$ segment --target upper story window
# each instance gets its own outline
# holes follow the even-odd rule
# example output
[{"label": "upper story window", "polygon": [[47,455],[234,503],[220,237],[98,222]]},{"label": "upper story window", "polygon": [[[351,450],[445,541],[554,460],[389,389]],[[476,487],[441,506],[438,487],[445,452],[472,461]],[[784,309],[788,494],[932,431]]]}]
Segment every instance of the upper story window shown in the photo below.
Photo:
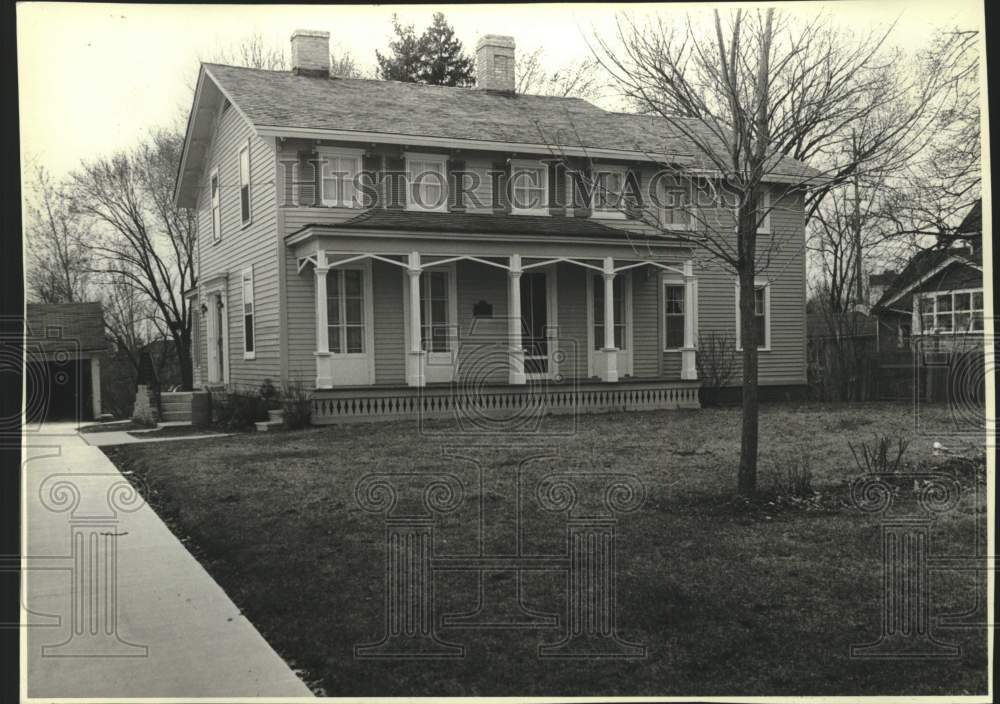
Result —
[{"label": "upper story window", "polygon": [[[764,279],[756,279],[755,284],[754,317],[753,323],[756,329],[757,345],[759,350],[766,351],[770,350],[771,345],[770,314],[770,283]],[[736,285],[736,350],[742,350],[740,316],[740,290],[738,280]]]},{"label": "upper story window", "polygon": [[624,167],[602,166],[595,168],[593,177],[594,183],[594,189],[592,199],[592,211],[595,217],[614,218],[625,218],[624,200],[626,181],[626,171]]},{"label": "upper story window", "polygon": [[210,175],[211,204],[213,241],[217,242],[221,240],[221,220],[220,189],[219,173],[217,168],[213,168]]},{"label": "upper story window", "polygon": [[926,334],[951,334],[983,331],[983,294],[981,289],[970,289],[944,292],[927,293],[919,296],[921,331]]},{"label": "upper story window", "polygon": [[323,206],[353,208],[360,207],[360,194],[355,186],[361,169],[362,150],[346,149],[320,148],[318,152],[321,168],[320,191]]},{"label": "upper story window", "polygon": [[548,215],[548,169],[545,163],[532,160],[512,160],[510,182],[512,203],[510,208],[513,213],[525,214]]},{"label": "upper story window", "polygon": [[758,222],[757,232],[761,234],[771,234],[771,196],[770,191],[766,187],[761,189],[758,201],[758,214],[757,218]]},{"label": "upper story window", "polygon": [[446,211],[448,204],[447,171],[447,157],[443,155],[406,153],[406,165],[409,188],[407,203],[407,208],[412,210],[433,211]]},{"label": "upper story window", "polygon": [[655,203],[657,217],[661,227],[669,229],[681,229],[690,227],[691,219],[689,210],[690,202],[690,187],[680,177],[665,175],[656,180]]},{"label": "upper story window", "polygon": [[251,212],[250,189],[251,182],[250,165],[250,152],[249,143],[239,151],[240,204],[241,210],[241,221],[244,226],[251,222]]}]

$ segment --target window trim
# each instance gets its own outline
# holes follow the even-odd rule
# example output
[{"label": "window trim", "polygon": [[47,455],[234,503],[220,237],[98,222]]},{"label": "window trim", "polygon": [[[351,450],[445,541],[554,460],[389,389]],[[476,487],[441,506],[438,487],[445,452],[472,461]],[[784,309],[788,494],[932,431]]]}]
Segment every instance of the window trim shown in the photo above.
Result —
[{"label": "window trim", "polygon": [[[652,186],[655,198],[657,223],[659,227],[665,230],[671,230],[686,231],[692,229],[694,217],[691,212],[692,208],[691,200],[692,186],[691,182],[685,182],[683,177],[667,175],[656,179]],[[685,193],[688,202],[677,209],[685,214],[688,222],[684,223],[665,223],[664,212],[674,209],[664,207],[660,204],[665,193],[658,193],[659,189],[667,190],[664,185],[668,178],[677,180],[680,191]]]},{"label": "window trim", "polygon": [[[241,270],[240,288],[241,298],[241,325],[243,341],[243,360],[254,360],[256,356],[256,312],[254,286],[253,265]],[[250,298],[249,303],[251,307],[249,316],[252,338],[252,348],[247,350],[247,317],[246,306],[248,302],[246,295],[248,280],[249,282]]]},{"label": "window trim", "polygon": [[[240,191],[239,196],[240,200],[239,202],[242,227],[247,227],[252,223],[253,219],[252,194],[252,167],[251,158],[250,139],[248,138],[247,143],[238,151],[238,170]],[[246,177],[247,199],[247,218],[244,220],[242,216],[243,180],[243,166],[242,157],[245,152],[247,156],[247,170]]]},{"label": "window trim", "polygon": [[357,179],[363,169],[363,150],[343,147],[329,147],[321,146],[316,149],[319,160],[319,187],[320,203],[322,207],[349,209],[360,209],[362,205],[358,198],[359,191],[355,186],[355,182],[351,184],[352,191],[350,199],[350,205],[343,205],[326,199],[325,188],[324,168],[328,158],[347,159],[353,160],[355,166],[353,179]]},{"label": "window trim", "polygon": [[[511,213],[519,215],[549,215],[549,165],[545,161],[536,159],[510,159],[510,181],[509,179]],[[514,197],[515,185],[515,172],[519,169],[540,169],[542,173],[542,206],[538,208],[519,208],[515,207],[516,198]]]},{"label": "window trim", "polygon": [[[221,193],[221,181],[219,175],[219,170],[217,166],[211,169],[209,179],[210,201],[210,214],[212,222],[212,227],[213,235],[212,240],[214,245],[222,241]],[[213,180],[216,185],[214,194],[212,191],[212,186]]]},{"label": "window trim", "polygon": [[[764,315],[765,319],[764,326],[765,337],[764,344],[758,346],[757,351],[762,352],[771,352],[772,337],[771,330],[771,281],[765,277],[755,277],[755,288],[764,288]],[[738,279],[734,282],[735,296],[735,305],[736,351],[742,352],[740,316],[740,289]]]},{"label": "window trim", "polygon": [[598,194],[598,190],[597,186],[600,174],[609,173],[615,173],[621,175],[622,191],[619,198],[624,198],[626,184],[629,169],[625,166],[611,164],[605,165],[601,165],[595,165],[592,170],[593,186],[590,203],[591,218],[598,219],[626,219],[626,214],[622,208],[601,209],[596,206]]},{"label": "window trim", "polygon": [[757,234],[772,234],[771,210],[771,193],[770,189],[762,186],[761,191],[761,199],[762,203],[759,207],[760,210],[767,210],[766,214],[758,226],[757,230]]},{"label": "window trim", "polygon": [[[448,155],[437,153],[411,152],[404,152],[406,179],[406,209],[411,211],[424,212],[447,212],[451,201],[451,195],[449,187],[448,170]],[[412,195],[415,184],[411,170],[411,160],[428,162],[437,164],[441,166],[442,186],[444,198],[439,205],[432,207],[425,207],[417,205]]]},{"label": "window trim", "polygon": [[[974,308],[974,293],[984,294],[983,288],[960,289],[923,292],[916,294],[914,304],[916,308],[920,326],[919,335],[973,335],[985,333],[985,297],[981,309]],[[970,328],[975,318],[975,313],[980,312],[984,321],[982,330],[969,329],[961,331],[956,331],[956,318],[955,295],[970,294],[970,308],[966,310],[970,315]],[[933,310],[930,314],[935,326],[930,330],[925,330],[923,318],[924,313],[920,307],[920,302],[924,300],[933,300]],[[937,316],[949,312],[951,313],[952,324],[950,330],[938,330],[936,326]],[[950,311],[938,312],[938,298],[950,295],[952,303]]]},{"label": "window trim", "polygon": [[[682,342],[681,346],[675,347],[668,346],[667,341],[667,328],[666,324],[667,310],[667,305],[666,290],[669,285],[675,287],[679,286],[685,289],[685,298],[687,294],[686,282],[683,276],[679,274],[662,274],[660,280],[661,312],[660,319],[662,328],[661,333],[661,352],[676,352],[683,351],[685,347]],[[685,306],[682,321],[686,325],[687,309],[686,311],[687,302],[685,299]]]}]

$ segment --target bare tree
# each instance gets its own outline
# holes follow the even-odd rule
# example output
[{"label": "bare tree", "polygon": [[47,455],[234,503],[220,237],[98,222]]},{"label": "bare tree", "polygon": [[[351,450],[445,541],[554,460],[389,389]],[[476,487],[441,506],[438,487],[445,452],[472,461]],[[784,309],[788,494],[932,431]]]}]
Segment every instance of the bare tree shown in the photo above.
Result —
[{"label": "bare tree", "polygon": [[[248,35],[231,45],[216,52],[209,57],[201,59],[202,62],[224,64],[265,70],[284,71],[289,69],[289,61],[285,50],[268,44],[259,33]],[[345,50],[338,52],[330,52],[330,71],[332,76],[343,78],[366,78],[365,73],[351,52]]]},{"label": "bare tree", "polygon": [[90,253],[86,245],[89,233],[87,227],[72,213],[65,185],[54,180],[43,166],[36,166],[25,188],[27,259],[26,280],[31,298],[42,303],[74,303],[88,300],[89,290]]},{"label": "bare tree", "polygon": [[[671,135],[693,153],[648,155],[675,179],[687,181],[691,201],[715,203],[715,208],[692,207],[688,234],[663,230],[655,209],[644,208],[636,215],[663,234],[683,239],[735,274],[738,280],[742,371],[743,418],[737,488],[744,496],[756,491],[758,443],[758,338],[754,321],[755,276],[764,272],[781,249],[801,252],[805,243],[770,235],[759,249],[758,228],[771,212],[788,208],[787,202],[802,198],[807,219],[813,214],[827,193],[873,165],[882,170],[927,138],[922,128],[940,106],[940,77],[903,75],[893,69],[901,58],[884,43],[891,28],[857,37],[834,28],[825,15],[797,23],[772,10],[714,12],[706,25],[690,14],[679,25],[660,18],[644,26],[620,16],[614,43],[597,36],[595,52],[628,100],[651,118],[647,128]],[[762,199],[763,183],[780,183],[767,205]],[[790,157],[815,167],[803,173],[788,163]],[[733,219],[717,217],[719,212],[733,212]]]},{"label": "bare tree", "polygon": [[516,66],[517,85],[515,91],[519,94],[530,94],[563,97],[576,97],[588,100],[594,100],[601,97],[603,87],[601,64],[595,58],[587,58],[569,63],[550,71],[546,66],[543,47],[539,47],[530,52],[524,53],[517,59]]},{"label": "bare tree", "polygon": [[183,387],[189,389],[193,383],[191,356],[191,310],[183,292],[194,284],[194,256],[196,221],[193,211],[175,208],[172,202],[173,181],[183,138],[177,133],[158,131],[132,152],[119,152],[110,157],[84,163],[72,176],[76,191],[73,208],[93,224],[95,233],[90,246],[98,262],[96,268],[102,276],[129,286],[149,300],[155,308],[156,319],[168,330],[179,362]]}]

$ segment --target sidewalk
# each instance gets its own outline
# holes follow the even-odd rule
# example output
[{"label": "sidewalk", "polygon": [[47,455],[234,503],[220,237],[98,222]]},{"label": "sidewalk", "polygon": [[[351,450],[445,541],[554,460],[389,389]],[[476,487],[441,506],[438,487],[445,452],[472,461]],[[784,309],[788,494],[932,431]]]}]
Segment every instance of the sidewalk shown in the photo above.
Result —
[{"label": "sidewalk", "polygon": [[27,572],[24,579],[28,671],[27,694],[31,698],[244,697],[312,697],[311,693],[150,508],[141,502],[130,504],[129,487],[119,483],[126,481],[98,447],[91,446],[73,432],[72,424],[52,424],[28,436],[23,488],[27,521]]}]

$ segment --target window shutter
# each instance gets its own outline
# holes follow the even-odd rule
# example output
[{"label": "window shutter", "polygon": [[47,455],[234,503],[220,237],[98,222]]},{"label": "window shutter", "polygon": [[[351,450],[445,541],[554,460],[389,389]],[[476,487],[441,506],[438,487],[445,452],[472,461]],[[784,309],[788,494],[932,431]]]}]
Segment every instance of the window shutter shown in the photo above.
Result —
[{"label": "window shutter", "polygon": [[634,169],[627,169],[625,173],[625,180],[623,185],[624,197],[624,209],[626,218],[635,220],[641,218],[643,205],[640,184],[640,177],[638,172]]},{"label": "window shutter", "polygon": [[382,160],[381,155],[367,152],[362,157],[362,196],[364,200],[363,207],[367,208],[384,207],[385,203],[382,180]]},{"label": "window shutter", "polygon": [[573,201],[574,205],[574,217],[590,217],[591,213],[591,206],[590,197],[594,189],[591,183],[592,175],[590,168],[586,165],[582,165],[573,175],[574,195]]},{"label": "window shutter", "polygon": [[407,183],[405,171],[405,159],[400,156],[388,156],[384,157],[384,171],[383,176],[385,180],[386,208],[392,210],[404,210],[407,202]]},{"label": "window shutter", "polygon": [[555,216],[566,216],[566,182],[565,169],[560,162],[549,162],[548,174],[549,214]]},{"label": "window shutter", "polygon": [[310,150],[299,151],[298,173],[296,177],[298,192],[297,205],[321,206],[319,184],[320,172],[317,152]]},{"label": "window shutter", "polygon": [[461,179],[465,170],[465,161],[461,159],[449,159],[447,163],[447,188],[449,189],[448,208],[449,212],[465,212],[466,208],[464,192],[461,186]]},{"label": "window shutter", "polygon": [[493,212],[496,214],[509,214],[511,210],[509,188],[510,175],[508,162],[504,161],[495,161],[492,165],[492,174]]}]

